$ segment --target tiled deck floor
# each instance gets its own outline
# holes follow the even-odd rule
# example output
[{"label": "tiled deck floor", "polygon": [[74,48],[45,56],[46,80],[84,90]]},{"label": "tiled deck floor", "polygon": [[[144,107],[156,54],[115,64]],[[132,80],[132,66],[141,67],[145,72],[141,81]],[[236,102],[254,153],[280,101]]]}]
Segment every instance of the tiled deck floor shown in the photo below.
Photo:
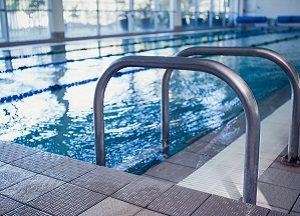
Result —
[{"label": "tiled deck floor", "polygon": [[[230,122],[224,127],[211,133],[190,145],[187,148],[147,171],[145,175],[153,178],[166,180],[176,184],[182,185],[182,180],[189,176],[193,175],[197,169],[201,167],[209,161],[216,158],[215,156],[222,154],[224,149],[242,134],[245,132],[245,123],[244,116],[242,115]],[[292,167],[287,167],[280,164],[280,157],[276,158],[277,154],[285,147],[282,147],[272,158],[264,169],[263,173],[260,177],[258,187],[258,205],[282,212],[294,215],[300,215],[300,200],[299,196],[300,190],[300,168]],[[234,197],[237,193],[241,196],[242,191],[241,186],[236,184],[232,181],[227,181],[232,184],[223,185],[223,187],[212,187],[216,182],[205,173],[202,177],[199,176],[193,180],[198,184],[202,186],[197,188],[201,191],[206,191],[212,193],[211,191],[218,191],[217,194],[225,188],[230,197]],[[260,110],[262,119],[266,118],[276,109],[289,99],[289,89],[283,89],[265,100],[260,104]],[[224,176],[227,170],[223,172],[221,166],[216,166],[222,170],[215,175],[217,180]],[[288,126],[279,125],[283,131],[288,131]],[[241,168],[238,175],[242,175],[243,171]],[[227,163],[229,164],[233,161],[237,162],[235,158]],[[231,164],[230,167],[236,167],[236,164]],[[286,114],[282,117],[287,118]],[[213,188],[205,188],[209,186]],[[272,129],[271,134],[274,133]],[[203,182],[209,182],[204,184]],[[189,188],[197,189],[192,187]],[[280,131],[278,132],[282,135]]]},{"label": "tiled deck floor", "polygon": [[[46,153],[16,144],[5,142],[0,142],[0,215],[26,215],[30,216],[57,215],[71,216],[76,215],[107,215],[124,216],[128,215],[149,216],[174,215],[174,216],[197,215],[285,215],[280,213],[259,207],[174,185],[173,183],[148,177],[134,175],[59,156]],[[296,179],[279,182],[273,184],[286,184],[292,182],[295,188],[298,180],[298,173]],[[300,202],[297,202],[293,209],[300,212]],[[294,191],[300,190],[298,186]]]}]

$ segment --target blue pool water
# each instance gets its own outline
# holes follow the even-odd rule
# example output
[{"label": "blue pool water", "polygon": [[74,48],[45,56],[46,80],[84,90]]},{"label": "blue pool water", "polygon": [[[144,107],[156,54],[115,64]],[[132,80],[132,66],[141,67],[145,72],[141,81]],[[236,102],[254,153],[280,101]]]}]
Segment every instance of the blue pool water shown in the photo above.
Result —
[{"label": "blue pool water", "polygon": [[[127,53],[140,55],[171,56],[178,51],[191,46],[187,44],[210,46],[248,46],[278,40],[300,34],[299,32],[291,32],[265,34],[258,32],[254,35],[229,32],[203,36],[196,34],[175,37],[169,36],[153,38],[119,39],[96,41],[80,42],[52,47],[46,46],[36,46],[8,50],[2,50],[2,58],[0,66],[0,96],[2,100],[0,104],[0,140],[10,140],[47,151],[95,163],[92,103],[95,85],[95,78],[99,77],[112,61]],[[151,162],[162,159],[160,136],[160,106],[161,82],[163,70],[152,69],[131,73],[132,69],[128,69],[126,74],[113,78],[110,82],[106,91],[105,100],[105,123],[107,162],[108,166],[124,170],[133,167],[130,171],[135,172],[139,169],[143,169]],[[202,73],[186,71],[176,71],[172,77],[170,90],[171,140],[171,153],[176,153],[187,146],[186,141],[196,135],[207,132],[221,126],[226,122],[241,113],[241,105],[232,90],[223,82],[213,76]],[[258,101],[263,99],[288,83],[284,73],[274,64],[266,60],[256,58],[234,57],[226,57],[220,56],[209,58],[222,62],[238,72],[247,82]],[[266,44],[264,47],[272,49],[286,56],[295,64],[296,68],[300,71],[300,38]],[[18,100],[17,95],[22,95],[23,100]],[[9,58],[9,56],[18,56],[18,58]],[[234,41],[229,37],[237,37]]]}]

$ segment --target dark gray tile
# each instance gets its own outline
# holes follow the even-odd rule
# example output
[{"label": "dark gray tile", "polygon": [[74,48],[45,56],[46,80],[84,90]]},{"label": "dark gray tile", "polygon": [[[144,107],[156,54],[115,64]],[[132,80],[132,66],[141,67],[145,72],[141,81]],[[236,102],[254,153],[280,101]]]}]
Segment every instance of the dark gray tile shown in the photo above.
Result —
[{"label": "dark gray tile", "polygon": [[297,212],[299,212],[300,214],[300,199],[299,196],[294,206],[293,207],[292,211]]},{"label": "dark gray tile", "polygon": [[111,216],[121,216],[119,215],[126,216],[132,216],[134,215],[141,210],[141,207],[136,206],[119,200],[109,197],[94,206],[81,214],[79,215],[82,216],[92,216],[99,215],[100,212],[102,214],[100,215]]},{"label": "dark gray tile", "polygon": [[42,173],[44,175],[59,179],[60,180],[67,182],[71,181],[88,172],[96,168],[97,167],[96,165],[80,161],[71,159],[67,159],[64,163],[56,166]]},{"label": "dark gray tile", "polygon": [[22,204],[18,202],[8,198],[1,195],[0,196],[0,215],[2,215],[8,212],[21,206],[22,206]]},{"label": "dark gray tile", "polygon": [[7,165],[1,166],[0,169],[0,190],[2,190],[25,179],[35,175],[35,173],[29,171],[16,167],[15,167],[8,164]]},{"label": "dark gray tile", "polygon": [[63,184],[64,182],[45,176],[41,175],[36,175],[25,180],[6,189],[1,191],[0,193],[21,202],[25,203],[30,201],[59,186]]},{"label": "dark gray tile", "polygon": [[278,207],[278,208],[290,210],[295,202],[299,194],[299,192],[295,190],[290,189],[279,186],[269,184],[265,183],[258,183],[259,193],[258,191],[257,201],[258,203],[267,204],[271,206]]},{"label": "dark gray tile", "polygon": [[5,216],[51,216],[48,214],[43,212],[36,209],[32,208],[28,206],[22,206],[4,215]]},{"label": "dark gray tile", "polygon": [[113,197],[122,200],[126,202],[140,206],[145,207],[152,201],[159,196],[173,185],[169,183],[145,177],[140,177],[139,179],[131,183],[123,188],[111,196]]},{"label": "dark gray tile", "polygon": [[192,214],[210,195],[206,193],[201,192],[186,188],[178,186],[174,186],[164,193],[158,198],[153,201],[148,207],[148,209],[149,209],[163,213],[168,215],[177,216],[187,216]]},{"label": "dark gray tile", "polygon": [[28,205],[50,214],[62,216],[68,215],[69,216],[77,215],[83,212],[96,204],[106,198],[106,196],[98,193],[93,192],[88,190],[74,185],[69,184],[65,184],[61,186],[28,203]]},{"label": "dark gray tile", "polygon": [[220,215],[225,216],[241,216],[245,215],[250,216],[265,216],[268,214],[269,210],[261,207],[248,204],[239,201],[233,200],[226,198],[213,195],[212,195],[191,215],[193,216],[212,215],[216,216]]},{"label": "dark gray tile", "polygon": [[67,159],[64,157],[53,154],[48,153],[44,152],[40,152],[36,154],[34,154],[29,156],[15,161],[10,164],[32,171],[37,173],[41,173],[49,169],[66,161]]},{"label": "dark gray tile", "polygon": [[137,213],[136,216],[164,216],[166,215],[156,212],[145,209],[143,209],[143,210]]},{"label": "dark gray tile", "polygon": [[15,143],[0,141],[0,161],[7,163],[9,163],[13,161],[38,152],[38,151],[32,148],[26,147]]},{"label": "dark gray tile", "polygon": [[170,163],[166,162],[163,162],[148,170],[145,174],[151,176],[158,178],[163,179],[177,183],[179,182],[186,177],[196,170],[196,169],[188,167]]},{"label": "dark gray tile", "polygon": [[300,174],[300,167],[296,167],[290,166],[285,165],[280,162],[281,160],[281,156],[282,158],[281,154],[280,156],[276,158],[274,162],[272,163],[270,167],[273,168],[279,169],[289,172],[296,173]]},{"label": "dark gray tile", "polygon": [[216,155],[223,150],[226,146],[224,146],[216,144],[211,143],[207,143],[203,142],[205,143],[196,143],[189,146],[185,149],[185,151],[192,152],[197,154],[201,154],[210,156],[212,157]]},{"label": "dark gray tile", "polygon": [[272,206],[268,204],[257,203],[257,205],[263,207],[263,208],[267,208],[268,209],[276,212],[277,211],[278,212],[287,213],[290,211],[288,210],[277,207]]},{"label": "dark gray tile", "polygon": [[135,180],[139,177],[138,176],[123,172],[103,167],[99,167],[82,176],[76,179],[69,183],[73,184],[86,188],[93,191],[108,195],[110,195],[114,193],[126,185]]},{"label": "dark gray tile", "polygon": [[290,215],[282,212],[281,212],[271,210],[268,215],[269,216],[287,216]]},{"label": "dark gray tile", "polygon": [[287,187],[287,188],[300,190],[300,174],[296,173],[289,172],[284,170],[272,168],[268,168],[262,175],[259,180],[262,182],[264,182],[274,184],[280,186]]},{"label": "dark gray tile", "polygon": [[190,152],[184,151],[182,151],[169,158],[167,161],[173,163],[181,165],[186,166],[193,168],[198,168],[205,164],[211,157],[206,155],[198,154]]}]

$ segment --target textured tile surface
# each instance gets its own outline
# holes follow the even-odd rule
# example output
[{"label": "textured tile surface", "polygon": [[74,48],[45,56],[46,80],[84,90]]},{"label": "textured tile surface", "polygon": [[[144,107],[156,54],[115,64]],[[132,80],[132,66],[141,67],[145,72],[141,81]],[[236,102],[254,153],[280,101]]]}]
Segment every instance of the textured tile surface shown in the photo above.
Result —
[{"label": "textured tile surface", "polygon": [[167,160],[169,162],[186,166],[193,168],[198,168],[200,167],[208,161],[211,157],[207,156],[208,155],[197,154],[190,152],[184,151],[182,151],[171,157]]},{"label": "textured tile surface", "polygon": [[280,169],[270,168],[264,172],[260,178],[260,181],[263,182],[269,183],[293,189],[300,190],[300,174],[296,173],[288,172]]},{"label": "textured tile surface", "polygon": [[13,143],[9,142],[0,141],[0,161],[7,163],[8,163],[13,161],[35,153],[38,152],[37,150]]},{"label": "textured tile surface", "polygon": [[[178,185],[193,189],[227,197],[235,199],[239,199],[243,192],[243,167],[245,155],[245,142],[246,136],[243,134],[231,144],[186,178],[177,184]],[[271,164],[274,159],[278,156],[286,146],[288,139],[288,129],[284,133],[282,128],[288,128],[289,120],[286,116],[290,111],[290,103],[288,102],[279,108],[267,118],[262,121],[260,153],[259,174],[263,173]]]},{"label": "textured tile surface", "polygon": [[299,194],[299,192],[298,191],[282,187],[265,183],[259,183],[258,186],[258,190],[257,201],[258,203],[269,204],[269,205],[289,210],[293,205]]},{"label": "textured tile surface", "polygon": [[0,169],[0,190],[2,190],[12,185],[21,181],[34,175],[35,175],[35,173],[16,167],[12,166],[7,164],[8,165],[1,166]]},{"label": "textured tile surface", "polygon": [[69,183],[73,184],[86,188],[93,191],[108,195],[110,195],[114,193],[118,190],[120,189],[134,180],[135,180],[139,177],[134,175],[127,173],[106,168],[102,167],[99,167],[80,177]]},{"label": "textured tile surface", "polygon": [[300,201],[299,196],[298,198],[292,210],[292,211],[299,212],[300,214]]},{"label": "textured tile surface", "polygon": [[92,192],[86,189],[73,185],[69,184],[65,184],[60,187],[55,189],[44,195],[28,203],[31,206],[45,212],[49,213],[49,214],[65,216],[66,215],[70,216],[77,215],[81,213],[99,202],[106,198],[104,195],[98,193]]},{"label": "textured tile surface", "polygon": [[268,215],[269,216],[287,216],[290,215],[282,212],[274,211],[270,211]]},{"label": "textured tile surface", "polygon": [[140,177],[138,180],[131,183],[120,190],[114,194],[113,193],[113,197],[139,206],[145,207],[152,201],[156,198],[158,197],[169,188],[173,185],[172,184],[157,180],[149,178],[144,177]]},{"label": "textured tile surface", "polygon": [[193,168],[188,167],[170,163],[166,162],[162,162],[162,163],[148,170],[145,174],[151,176],[153,176],[157,178],[164,179],[168,181],[171,181],[176,183],[180,181],[190,174],[196,170]]},{"label": "textured tile surface", "polygon": [[144,209],[137,214],[135,215],[138,216],[166,216],[164,214],[158,213],[150,210]]},{"label": "textured tile surface", "polygon": [[300,167],[295,167],[283,165],[280,161],[281,160],[281,156],[280,156],[278,157],[277,157],[275,161],[272,163],[271,167],[274,168],[280,169],[286,171],[294,173],[296,173],[300,174]]},{"label": "textured tile surface", "polygon": [[8,212],[21,206],[22,206],[22,204],[18,202],[8,198],[1,195],[0,196],[0,215],[2,215]]},{"label": "textured tile surface", "polygon": [[163,213],[168,215],[177,216],[187,216],[192,214],[209,196],[209,194],[185,188],[178,186],[174,186],[167,191],[158,198],[153,201],[148,207],[149,209]]},{"label": "textured tile surface", "polygon": [[34,199],[39,196],[40,196],[49,191],[63,184],[64,182],[45,176],[40,175],[36,175],[36,176],[31,177],[0,192],[0,193],[10,197],[18,201],[23,202],[25,203]]},{"label": "textured tile surface", "polygon": [[250,216],[265,216],[268,214],[269,210],[260,207],[247,204],[237,201],[226,198],[213,195],[212,195],[191,215],[195,216],[202,215],[212,215],[233,216],[240,216],[245,215]]},{"label": "textured tile surface", "polygon": [[53,154],[48,153],[44,152],[40,152],[36,154],[34,154],[29,156],[18,160],[10,164],[32,171],[38,173],[40,173],[53,167],[67,160],[66,158]]},{"label": "textured tile surface", "polygon": [[134,215],[141,210],[141,208],[137,206],[109,197],[97,204],[80,215],[81,216],[93,216],[97,215],[114,216],[132,216]]},{"label": "textured tile surface", "polygon": [[266,208],[268,209],[276,212],[277,211],[278,212],[287,213],[290,211],[288,210],[272,206],[267,204],[257,203],[257,205],[261,207]]},{"label": "textured tile surface", "polygon": [[20,207],[4,215],[7,216],[50,216],[49,214],[42,212],[36,209],[32,208],[28,206],[24,206]]},{"label": "textured tile surface", "polygon": [[42,173],[44,175],[46,175],[50,177],[56,178],[60,180],[68,182],[73,180],[82,175],[96,168],[96,165],[87,163],[81,161],[70,159],[64,162],[64,163],[54,167]]}]

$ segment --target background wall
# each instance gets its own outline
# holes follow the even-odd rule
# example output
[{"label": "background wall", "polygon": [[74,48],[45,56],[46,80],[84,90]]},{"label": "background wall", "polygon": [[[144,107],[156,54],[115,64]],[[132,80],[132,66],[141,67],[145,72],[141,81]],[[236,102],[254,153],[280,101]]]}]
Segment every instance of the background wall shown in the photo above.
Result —
[{"label": "background wall", "polygon": [[[300,0],[256,0],[256,7],[255,14],[258,15],[266,16],[269,18],[276,18],[277,16],[284,15],[300,15]],[[247,0],[250,1],[254,1],[252,0]]]}]

